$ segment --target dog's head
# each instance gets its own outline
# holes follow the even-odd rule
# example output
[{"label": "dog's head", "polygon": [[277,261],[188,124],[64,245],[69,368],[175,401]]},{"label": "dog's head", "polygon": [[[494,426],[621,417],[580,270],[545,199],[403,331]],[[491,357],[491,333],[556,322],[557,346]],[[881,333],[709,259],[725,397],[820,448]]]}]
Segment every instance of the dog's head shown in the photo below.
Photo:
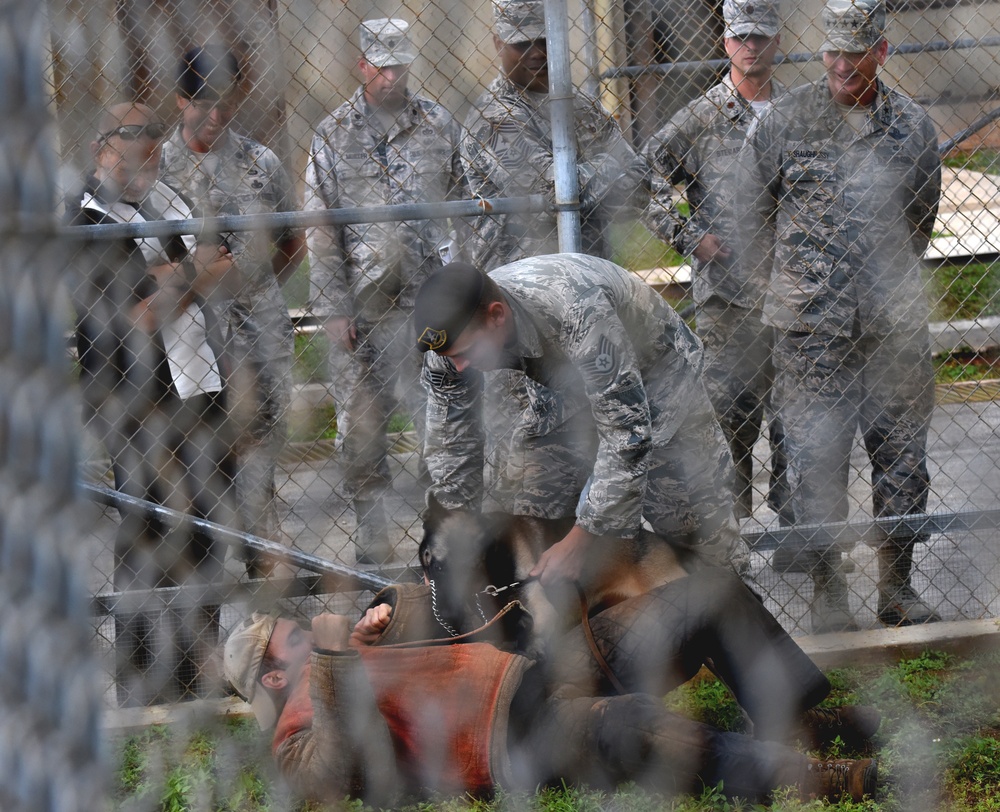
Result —
[{"label": "dog's head", "polygon": [[504,521],[501,515],[461,509],[446,509],[433,496],[429,495],[423,523],[423,536],[419,546],[419,558],[425,579],[434,584],[437,613],[456,630],[464,632],[478,627],[495,612],[494,604],[482,594],[488,585],[503,586],[514,582],[514,564],[508,547],[504,542]]}]

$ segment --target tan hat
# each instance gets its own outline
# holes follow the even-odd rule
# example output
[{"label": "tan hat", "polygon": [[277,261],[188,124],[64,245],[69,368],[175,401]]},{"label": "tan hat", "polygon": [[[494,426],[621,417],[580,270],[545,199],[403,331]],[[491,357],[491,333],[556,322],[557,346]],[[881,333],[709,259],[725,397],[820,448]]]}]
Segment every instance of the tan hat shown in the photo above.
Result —
[{"label": "tan hat", "polygon": [[758,35],[772,38],[778,35],[781,27],[781,19],[778,4],[775,0],[725,0],[723,7],[723,15],[725,23],[724,37],[741,37],[751,35]]},{"label": "tan hat", "polygon": [[416,59],[417,53],[408,36],[409,24],[405,20],[396,18],[380,18],[363,21],[359,28],[359,42],[363,57],[368,63],[378,68],[396,65],[408,65]]},{"label": "tan hat", "polygon": [[848,53],[863,53],[875,46],[885,36],[886,24],[886,10],[882,0],[828,0],[822,12],[822,20],[826,36],[821,51],[838,51]]},{"label": "tan hat", "polygon": [[261,729],[269,729],[277,722],[278,711],[270,695],[259,683],[260,671],[264,656],[277,623],[277,617],[255,612],[232,631],[224,646],[224,668],[226,677],[242,698],[250,704]]},{"label": "tan hat", "polygon": [[546,35],[545,29],[544,6],[541,0],[493,0],[494,33],[506,44],[515,44],[545,39]]}]

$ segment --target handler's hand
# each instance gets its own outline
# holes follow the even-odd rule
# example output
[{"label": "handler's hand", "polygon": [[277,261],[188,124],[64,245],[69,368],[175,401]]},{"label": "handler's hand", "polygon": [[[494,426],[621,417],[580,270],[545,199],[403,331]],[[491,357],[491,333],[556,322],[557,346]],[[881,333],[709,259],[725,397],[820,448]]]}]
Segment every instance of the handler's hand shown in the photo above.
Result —
[{"label": "handler's hand", "polygon": [[346,616],[327,613],[315,616],[312,620],[313,644],[315,648],[331,651],[342,651],[348,649],[350,632],[350,621]]},{"label": "handler's hand", "polygon": [[555,585],[560,581],[569,581],[585,587],[594,570],[594,557],[599,551],[601,544],[601,538],[578,526],[574,526],[564,538],[545,551],[528,576],[537,577],[544,589]]},{"label": "handler's hand", "polygon": [[357,647],[372,645],[388,625],[391,615],[392,607],[388,604],[383,603],[369,608],[355,626],[350,638],[350,646]]}]

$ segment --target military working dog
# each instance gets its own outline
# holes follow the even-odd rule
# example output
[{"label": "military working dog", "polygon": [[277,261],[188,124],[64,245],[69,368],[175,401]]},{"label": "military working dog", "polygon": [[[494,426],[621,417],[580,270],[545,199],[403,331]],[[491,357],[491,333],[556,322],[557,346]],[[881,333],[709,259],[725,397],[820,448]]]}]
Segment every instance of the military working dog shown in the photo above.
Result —
[{"label": "military working dog", "polygon": [[674,551],[664,539],[643,529],[637,538],[618,541],[578,593],[575,584],[546,591],[528,575],[544,551],[565,536],[574,524],[574,519],[550,520],[492,512],[446,509],[430,495],[424,519],[419,558],[426,581],[431,584],[436,618],[453,633],[465,633],[485,623],[511,600],[519,600],[531,615],[533,628],[528,642],[522,620],[515,615],[505,620],[504,637],[509,642],[528,649],[579,622],[583,596],[589,615],[686,574]]}]

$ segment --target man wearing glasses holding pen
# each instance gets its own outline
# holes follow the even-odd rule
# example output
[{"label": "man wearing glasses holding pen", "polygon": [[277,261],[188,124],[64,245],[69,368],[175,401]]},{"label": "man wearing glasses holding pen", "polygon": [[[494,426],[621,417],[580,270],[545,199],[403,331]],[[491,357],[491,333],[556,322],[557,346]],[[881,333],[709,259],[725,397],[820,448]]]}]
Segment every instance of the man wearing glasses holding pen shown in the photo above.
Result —
[{"label": "man wearing glasses holding pen", "polygon": [[[192,235],[82,241],[72,263],[78,274],[74,295],[85,420],[111,456],[116,488],[122,493],[224,524],[234,524],[236,511],[233,487],[235,467],[227,409],[227,373],[219,318],[207,300],[232,277],[233,255],[215,244],[196,246]],[[188,219],[197,215],[187,198],[157,179],[164,126],[148,106],[123,102],[103,112],[91,148],[95,166],[79,194],[67,204],[68,217],[75,226]],[[115,612],[117,687],[120,704],[134,705],[182,699],[202,692],[201,668],[218,634],[218,606],[204,605],[185,610]],[[205,533],[170,532],[156,518],[123,511],[114,551],[114,586],[121,591],[205,583],[219,576],[225,552]]]}]

